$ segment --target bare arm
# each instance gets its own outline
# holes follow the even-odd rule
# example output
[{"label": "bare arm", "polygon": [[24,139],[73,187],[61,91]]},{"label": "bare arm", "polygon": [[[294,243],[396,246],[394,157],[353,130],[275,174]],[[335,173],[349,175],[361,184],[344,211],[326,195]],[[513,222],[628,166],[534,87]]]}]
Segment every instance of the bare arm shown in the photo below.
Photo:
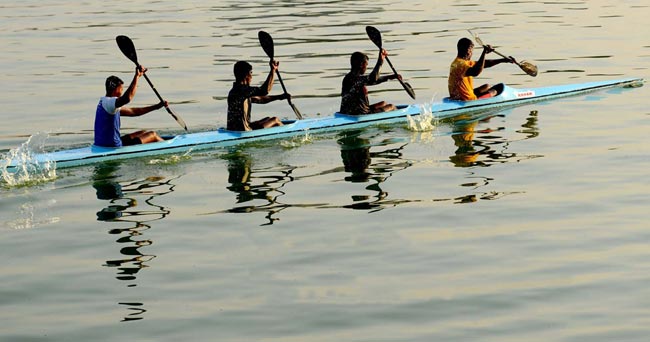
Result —
[{"label": "bare arm", "polygon": [[397,74],[393,74],[389,75],[380,77],[379,78],[376,83],[377,84],[385,82],[389,80],[400,79],[401,79],[401,75]]},{"label": "bare arm", "polygon": [[486,45],[483,50],[479,59],[473,67],[469,68],[466,72],[466,76],[469,76],[474,77],[479,76],[486,66],[486,62],[485,55],[493,51],[493,49],[490,45]]},{"label": "bare arm", "polygon": [[283,94],[279,95],[274,95],[256,96],[252,96],[251,98],[251,102],[260,104],[264,104],[278,100],[283,100],[289,98],[290,100],[291,96],[290,94]]},{"label": "bare arm", "polygon": [[269,62],[270,67],[270,71],[265,81],[260,88],[266,94],[268,94],[271,90],[273,85],[274,79],[274,75],[278,68],[279,64],[279,62],[273,60]]},{"label": "bare arm", "polygon": [[511,58],[502,58],[500,59],[486,60],[485,63],[485,68],[489,68],[496,65],[503,63],[514,63],[513,60],[515,59]]},{"label": "bare arm", "polygon": [[387,55],[387,54],[386,50],[382,49],[379,50],[379,55],[375,66],[372,71],[368,77],[368,84],[375,84],[380,83],[379,80],[379,76],[380,70],[384,60]]},{"label": "bare arm", "polygon": [[157,104],[145,107],[133,107],[135,108],[124,107],[120,109],[120,114],[121,116],[125,116],[134,117],[143,115],[155,110],[168,106],[168,101],[164,101]]},{"label": "bare arm", "polygon": [[142,66],[136,67],[134,76],[132,82],[122,96],[117,99],[115,105],[117,109],[129,103],[134,97],[136,92],[138,80],[144,73],[147,69]]}]

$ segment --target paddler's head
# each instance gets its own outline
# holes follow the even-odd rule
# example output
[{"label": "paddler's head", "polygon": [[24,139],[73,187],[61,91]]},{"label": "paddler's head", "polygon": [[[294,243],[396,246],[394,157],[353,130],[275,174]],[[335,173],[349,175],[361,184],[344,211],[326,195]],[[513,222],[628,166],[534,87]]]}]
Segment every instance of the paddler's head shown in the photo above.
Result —
[{"label": "paddler's head", "polygon": [[458,58],[468,59],[467,60],[471,59],[473,53],[473,49],[474,45],[470,39],[466,38],[462,38],[458,41],[457,45],[458,55],[457,53]]},{"label": "paddler's head", "polygon": [[124,83],[119,77],[115,76],[109,76],[106,80],[105,84],[106,92],[106,96],[109,96],[118,97],[122,95],[122,87]]},{"label": "paddler's head", "polygon": [[361,52],[354,52],[351,56],[350,58],[351,70],[355,71],[359,71],[362,74],[366,72],[367,67],[368,63],[368,59],[369,59],[367,55]]},{"label": "paddler's head", "polygon": [[252,66],[250,63],[243,61],[239,61],[235,63],[233,70],[236,82],[239,83],[243,82],[249,84],[252,79]]}]

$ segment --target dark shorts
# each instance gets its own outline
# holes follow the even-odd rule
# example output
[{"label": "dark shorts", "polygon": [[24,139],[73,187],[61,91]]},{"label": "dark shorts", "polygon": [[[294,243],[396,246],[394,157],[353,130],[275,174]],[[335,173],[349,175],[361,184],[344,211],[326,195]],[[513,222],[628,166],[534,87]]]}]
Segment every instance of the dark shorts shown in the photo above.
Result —
[{"label": "dark shorts", "polygon": [[123,146],[127,146],[141,144],[141,140],[138,138],[134,138],[129,135],[125,135],[120,138]]},{"label": "dark shorts", "polygon": [[259,121],[250,122],[249,127],[254,130],[262,129],[264,128],[261,122]]}]

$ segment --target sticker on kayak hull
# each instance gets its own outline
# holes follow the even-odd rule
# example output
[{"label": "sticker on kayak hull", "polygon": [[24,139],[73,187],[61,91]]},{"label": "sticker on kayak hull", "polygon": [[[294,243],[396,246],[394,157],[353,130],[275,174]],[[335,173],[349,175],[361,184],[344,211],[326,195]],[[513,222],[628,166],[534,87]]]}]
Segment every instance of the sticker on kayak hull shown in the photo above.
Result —
[{"label": "sticker on kayak hull", "polygon": [[516,97],[519,98],[524,98],[531,97],[535,96],[535,92],[531,90],[527,90],[527,91],[516,92]]}]

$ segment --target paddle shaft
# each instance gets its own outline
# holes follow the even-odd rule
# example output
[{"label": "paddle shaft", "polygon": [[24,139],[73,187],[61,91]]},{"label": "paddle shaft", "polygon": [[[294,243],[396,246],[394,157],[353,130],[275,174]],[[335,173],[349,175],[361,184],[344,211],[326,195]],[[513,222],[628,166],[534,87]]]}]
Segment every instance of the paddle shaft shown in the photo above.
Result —
[{"label": "paddle shaft", "polygon": [[[302,120],[303,118],[299,110],[294,105],[289,97],[287,97],[288,104],[290,105],[294,112],[294,113],[299,120]],[[276,69],[276,74],[278,78],[278,80],[283,90],[284,94],[288,94],[288,93],[285,86],[280,74],[279,70]]]},{"label": "paddle shaft", "polygon": [[[258,31],[258,37],[260,44],[267,55],[270,59],[271,63],[274,59],[274,44],[271,35],[264,31]],[[303,119],[302,115],[295,105],[294,105],[289,97],[287,97],[287,101],[296,116],[299,120]],[[284,93],[284,94],[288,94],[280,73],[276,68],[276,74]]]},{"label": "paddle shaft", "polygon": [[[386,58],[385,58],[389,65],[392,70],[397,77],[398,74],[396,70],[392,64],[387,55]],[[398,76],[398,80],[406,90],[407,86]],[[410,93],[409,94],[410,96]]]},{"label": "paddle shaft", "polygon": [[[137,54],[135,47],[131,39],[126,36],[121,35],[116,37],[116,41],[119,48],[124,55],[135,64],[138,69],[141,69],[142,67],[138,61]],[[167,111],[177,122],[182,127],[187,131],[188,130],[187,126],[183,120],[171,111],[171,110],[167,105],[165,107]],[[146,74],[147,73],[142,73],[147,82],[154,92],[160,102],[164,102],[163,99]]]},{"label": "paddle shaft", "polygon": [[[407,83],[402,80],[401,78],[397,77],[397,79],[408,94],[411,98],[415,99],[415,93],[411,86]],[[395,75],[398,76],[398,74],[396,70],[387,55],[385,58]]]},{"label": "paddle shaft", "polygon": [[[491,50],[496,53],[496,54],[512,62],[529,75],[535,77],[538,72],[536,66],[530,63],[524,61],[520,63],[513,58],[505,55],[499,52],[494,49]],[[475,34],[470,30],[467,31],[473,36],[477,43],[485,48],[486,46],[477,34]],[[522,63],[526,63],[525,67]]]},{"label": "paddle shaft", "polygon": [[[514,61],[516,65],[520,66],[521,65],[517,62],[513,60],[514,59],[501,53],[494,49],[492,49],[493,52],[502,57],[508,60],[513,61]],[[487,46],[483,45],[481,45],[485,48]]]},{"label": "paddle shaft", "polygon": [[[163,98],[161,96],[155,87],[146,74],[145,72],[143,75],[145,79],[149,85],[152,89],[155,94],[160,101],[160,102],[164,102]],[[166,106],[165,107],[170,114],[175,118],[176,118],[175,114],[172,113],[170,109]]]},{"label": "paddle shaft", "polygon": [[[166,111],[187,131],[187,126],[183,120],[179,118],[176,114],[172,112],[169,106],[165,106]],[[163,98],[161,96],[155,87],[146,74],[147,73],[143,73],[143,75],[145,79],[159,100],[159,101],[164,102]],[[141,67],[140,65],[136,63],[139,69]]]},{"label": "paddle shaft", "polygon": [[[276,70],[276,74],[279,82],[283,90],[284,94],[288,94],[288,93],[285,86],[280,74],[279,70]],[[292,106],[293,106],[290,99],[288,98],[287,97],[288,103]]]},{"label": "paddle shaft", "polygon": [[[537,74],[537,70],[536,66],[532,65],[529,63],[526,64],[529,65],[535,70],[529,70],[529,68],[525,67],[519,62],[515,60],[511,57],[505,55],[493,49],[493,53],[494,52],[498,55],[512,62],[529,75],[532,76],[536,76]],[[484,48],[485,48],[485,44],[481,44]]]},{"label": "paddle shaft", "polygon": [[[380,31],[374,27],[370,26],[366,26],[366,31],[370,39],[381,51],[383,48],[382,40]],[[397,78],[400,83],[407,93],[411,98],[415,99],[415,93],[412,87],[401,79],[398,76]],[[387,55],[385,58],[393,72],[397,77],[398,75],[396,70],[390,61]]]}]

